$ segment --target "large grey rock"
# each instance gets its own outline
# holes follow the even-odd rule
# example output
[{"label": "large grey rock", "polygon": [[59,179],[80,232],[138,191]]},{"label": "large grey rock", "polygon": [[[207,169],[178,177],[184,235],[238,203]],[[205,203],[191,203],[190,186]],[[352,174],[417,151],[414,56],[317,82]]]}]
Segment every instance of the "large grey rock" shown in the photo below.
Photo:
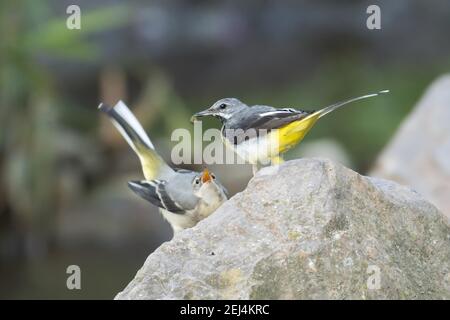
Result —
[{"label": "large grey rock", "polygon": [[376,163],[371,175],[392,180],[412,187],[423,195],[450,218],[450,74],[441,77],[433,83],[411,113],[402,124],[394,138],[382,153]]},{"label": "large grey rock", "polygon": [[[121,299],[354,299],[430,298],[450,299],[450,228],[447,220],[436,208],[417,193],[408,188],[389,181],[365,177],[328,160],[318,159],[303,159],[287,162],[276,169],[271,167],[261,170],[244,191],[236,195],[209,217],[193,228],[179,233],[172,241],[165,243],[152,253],[131,282],[116,298]],[[375,277],[380,279],[378,288]]]}]

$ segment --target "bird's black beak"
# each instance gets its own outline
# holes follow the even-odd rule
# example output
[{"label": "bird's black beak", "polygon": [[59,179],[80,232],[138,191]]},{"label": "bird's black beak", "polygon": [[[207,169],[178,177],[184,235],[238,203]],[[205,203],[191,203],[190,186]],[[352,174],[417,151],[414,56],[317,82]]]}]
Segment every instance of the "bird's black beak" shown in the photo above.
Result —
[{"label": "bird's black beak", "polygon": [[213,115],[213,111],[209,109],[205,109],[207,110],[204,110],[194,114],[191,118],[191,122],[198,121],[199,118],[207,116]]}]

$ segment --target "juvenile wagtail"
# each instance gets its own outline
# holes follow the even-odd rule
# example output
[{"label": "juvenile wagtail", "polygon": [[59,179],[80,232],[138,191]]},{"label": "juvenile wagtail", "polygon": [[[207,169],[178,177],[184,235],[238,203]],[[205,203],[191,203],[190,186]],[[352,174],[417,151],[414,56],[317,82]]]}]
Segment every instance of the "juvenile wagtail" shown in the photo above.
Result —
[{"label": "juvenile wagtail", "polygon": [[373,94],[369,94],[335,103],[317,111],[304,111],[291,108],[282,108],[278,109],[270,106],[262,105],[249,106],[235,98],[224,98],[214,103],[211,107],[192,116],[191,121],[196,121],[199,117],[210,116],[219,118],[222,123],[222,139],[227,147],[231,148],[241,158],[253,165],[253,171],[255,175],[259,164],[269,162],[276,164],[282,162],[281,154],[287,151],[301,141],[309,130],[313,127],[318,119],[340,107],[352,102],[372,97],[389,92],[387,89]]},{"label": "juvenile wagtail", "polygon": [[123,102],[119,101],[113,108],[101,103],[98,108],[107,114],[114,125],[139,157],[145,179],[141,181],[131,181],[127,184],[136,194],[160,208],[160,212],[172,227],[175,233],[181,230],[195,226],[201,220],[207,217],[217,209],[221,204],[227,200],[226,190],[216,179],[215,175],[206,169],[202,173],[183,169],[172,169],[155,150],[154,146],[137,119]]}]

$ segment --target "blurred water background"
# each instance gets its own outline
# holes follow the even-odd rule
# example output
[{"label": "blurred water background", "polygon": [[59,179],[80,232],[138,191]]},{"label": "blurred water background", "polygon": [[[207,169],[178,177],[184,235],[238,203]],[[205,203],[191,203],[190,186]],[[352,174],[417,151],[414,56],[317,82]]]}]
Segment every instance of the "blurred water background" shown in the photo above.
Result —
[{"label": "blurred water background", "polygon": [[[327,156],[363,173],[370,169],[378,154],[430,82],[450,68],[450,2],[443,0],[423,1],[417,0],[375,1],[381,8],[382,30],[367,30],[366,25],[368,1],[114,1],[43,1],[19,0],[0,2],[0,298],[14,299],[35,298],[91,298],[110,299],[130,281],[149,253],[171,237],[171,230],[155,209],[129,191],[125,182],[142,177],[138,160],[109,121],[95,109],[100,101],[115,104],[121,98],[132,108],[165,158],[170,161],[170,150],[176,143],[170,141],[170,133],[177,128],[193,129],[189,119],[191,114],[210,105],[220,97],[236,97],[248,103],[312,109],[346,98],[384,89],[392,90],[389,96],[369,100],[347,107],[320,121],[301,145],[289,152],[288,158],[304,156]],[[248,166],[213,166],[213,170],[233,195],[244,188],[251,174]],[[66,267],[73,264],[80,265],[82,272],[82,290],[66,289]],[[82,30],[68,30],[66,8],[73,3],[81,7]],[[205,127],[219,126],[214,120],[206,120]]]}]

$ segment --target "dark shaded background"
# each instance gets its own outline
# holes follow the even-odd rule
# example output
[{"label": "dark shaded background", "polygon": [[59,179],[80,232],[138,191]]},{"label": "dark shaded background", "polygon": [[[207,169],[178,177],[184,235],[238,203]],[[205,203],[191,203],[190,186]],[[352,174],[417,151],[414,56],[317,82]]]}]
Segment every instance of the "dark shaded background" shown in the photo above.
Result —
[{"label": "dark shaded background", "polygon": [[[107,120],[96,108],[100,101],[113,104],[120,98],[132,108],[165,158],[170,160],[170,133],[177,128],[192,128],[189,119],[191,114],[210,105],[219,98],[233,96],[251,104],[264,104],[312,109],[346,98],[384,89],[391,89],[391,95],[358,103],[321,120],[301,145],[290,152],[288,157],[320,155],[332,158],[362,173],[369,169],[378,154],[428,84],[450,68],[450,4],[447,0],[347,1],[128,1],[19,1],[0,2],[0,298],[111,298],[130,281],[149,253],[171,237],[171,230],[154,208],[127,190],[126,181],[141,177],[138,159]],[[244,188],[250,176],[250,169],[245,166],[214,166],[213,170],[233,194]],[[82,272],[82,291],[66,289],[66,267],[72,264],[80,265]],[[66,7],[78,3],[82,12],[82,30],[66,29]],[[381,6],[382,30],[366,29],[366,9],[371,3]],[[207,120],[208,126],[219,126],[216,122]]]}]

